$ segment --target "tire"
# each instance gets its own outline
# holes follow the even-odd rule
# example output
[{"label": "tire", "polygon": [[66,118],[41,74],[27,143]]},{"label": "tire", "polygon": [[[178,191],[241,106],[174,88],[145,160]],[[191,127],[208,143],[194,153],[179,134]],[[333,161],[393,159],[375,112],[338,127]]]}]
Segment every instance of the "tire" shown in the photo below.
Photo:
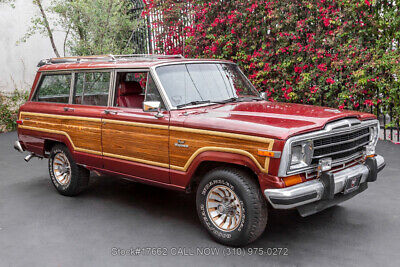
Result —
[{"label": "tire", "polygon": [[198,215],[200,220],[213,239],[222,244],[235,247],[240,246],[244,246],[254,241],[264,232],[267,222],[268,211],[266,202],[257,183],[245,172],[234,168],[218,168],[207,173],[200,183],[197,189],[196,202]]},{"label": "tire", "polygon": [[50,153],[49,162],[48,167],[51,180],[53,184],[57,190],[61,195],[68,196],[74,196],[80,193],[87,188],[89,181],[90,172],[86,169],[81,166],[77,165],[73,159],[67,147],[60,144],[53,147]]}]

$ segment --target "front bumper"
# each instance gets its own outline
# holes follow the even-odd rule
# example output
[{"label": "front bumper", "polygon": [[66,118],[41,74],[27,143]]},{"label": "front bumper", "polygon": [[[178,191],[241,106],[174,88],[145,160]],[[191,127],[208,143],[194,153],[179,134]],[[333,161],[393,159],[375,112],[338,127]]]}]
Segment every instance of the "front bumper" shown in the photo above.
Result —
[{"label": "front bumper", "polygon": [[[264,193],[267,199],[275,209],[286,209],[297,208],[302,216],[310,215],[330,206],[335,205],[363,191],[367,188],[367,182],[372,182],[376,180],[376,174],[385,167],[385,162],[382,156],[378,155],[372,158],[368,158],[365,164],[359,164],[342,170],[335,173],[328,172],[321,175],[320,179],[313,180],[289,187],[278,189],[266,189]],[[347,194],[343,194],[347,183],[356,177],[360,177],[359,186],[352,192]],[[311,206],[309,203],[317,204]]]}]

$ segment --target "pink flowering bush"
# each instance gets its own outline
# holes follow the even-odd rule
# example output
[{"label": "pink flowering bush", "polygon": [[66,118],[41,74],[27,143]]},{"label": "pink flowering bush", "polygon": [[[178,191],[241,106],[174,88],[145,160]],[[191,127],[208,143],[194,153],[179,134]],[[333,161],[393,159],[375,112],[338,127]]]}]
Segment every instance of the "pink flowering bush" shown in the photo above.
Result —
[{"label": "pink flowering bush", "polygon": [[[216,58],[233,60],[242,68],[258,90],[266,92],[270,101],[286,101],[330,106],[339,108],[371,110],[379,105],[379,110],[388,111],[392,106],[394,115],[398,117],[399,111],[399,69],[400,53],[392,44],[400,39],[399,26],[400,12],[394,1],[364,0],[357,1],[347,0],[296,0],[275,0],[233,0],[229,1],[217,0],[206,1],[202,0],[175,1],[171,0],[149,0],[145,15],[150,14],[155,32],[155,42],[158,52],[170,54],[183,54],[187,57]],[[392,12],[389,23],[378,12]]]}]

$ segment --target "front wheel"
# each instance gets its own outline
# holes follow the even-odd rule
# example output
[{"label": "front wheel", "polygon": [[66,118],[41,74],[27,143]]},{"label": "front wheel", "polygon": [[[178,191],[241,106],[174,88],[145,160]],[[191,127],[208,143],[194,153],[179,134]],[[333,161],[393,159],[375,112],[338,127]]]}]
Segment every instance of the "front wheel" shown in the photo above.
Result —
[{"label": "front wheel", "polygon": [[198,213],[200,220],[210,234],[216,241],[225,245],[234,246],[244,246],[254,241],[262,234],[265,229],[267,221],[267,205],[258,185],[246,172],[232,168],[218,168],[211,171],[202,179],[197,190],[196,203]]},{"label": "front wheel", "polygon": [[50,152],[49,163],[48,167],[50,176],[53,184],[59,193],[66,196],[74,196],[78,194],[84,190],[88,185],[90,172],[86,169],[81,166],[77,165],[74,161],[67,147],[61,144],[59,145],[55,145]]}]

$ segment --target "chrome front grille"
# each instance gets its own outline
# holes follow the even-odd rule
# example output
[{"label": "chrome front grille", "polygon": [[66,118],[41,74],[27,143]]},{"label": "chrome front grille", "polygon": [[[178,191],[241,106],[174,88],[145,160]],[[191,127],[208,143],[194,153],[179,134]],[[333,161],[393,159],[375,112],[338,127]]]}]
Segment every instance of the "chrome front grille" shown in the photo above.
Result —
[{"label": "chrome front grille", "polygon": [[[286,142],[282,153],[278,176],[285,177],[300,173],[305,173],[311,177],[317,171],[317,167],[320,159],[325,158],[332,158],[332,170],[339,168],[345,168],[354,163],[362,159],[365,152],[365,147],[370,144],[376,144],[377,138],[372,129],[379,129],[379,122],[376,120],[369,120],[361,121],[355,118],[347,118],[329,123],[325,125],[324,129],[291,137]],[[291,169],[292,152],[292,148],[300,144],[305,145],[310,144],[312,147],[312,155],[310,161],[303,167]],[[373,136],[374,140],[370,140]]]},{"label": "chrome front grille", "polygon": [[331,157],[333,161],[337,161],[350,156],[361,153],[366,145],[370,142],[370,131],[368,127],[360,129],[350,132],[341,134],[337,134],[332,136],[322,138],[314,139],[313,141],[314,151],[311,165],[318,164],[319,159],[327,157]]}]

